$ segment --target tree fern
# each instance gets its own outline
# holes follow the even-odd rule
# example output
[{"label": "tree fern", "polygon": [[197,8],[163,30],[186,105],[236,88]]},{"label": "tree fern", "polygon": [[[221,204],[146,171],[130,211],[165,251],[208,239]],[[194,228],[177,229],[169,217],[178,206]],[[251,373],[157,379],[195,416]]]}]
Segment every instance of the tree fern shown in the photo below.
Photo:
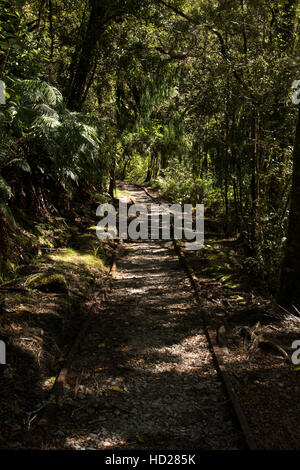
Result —
[{"label": "tree fern", "polygon": [[[97,167],[95,163],[100,154],[100,142],[97,125],[94,117],[85,114],[68,111],[63,104],[63,98],[61,94],[56,88],[45,82],[38,80],[9,79],[8,84],[11,97],[0,116],[0,134],[3,138],[0,144],[0,168],[9,165],[17,166],[25,171],[29,171],[33,168],[39,169],[43,174],[49,174],[64,185],[69,181],[77,182],[82,175],[86,175],[93,168],[93,173],[97,174]],[[40,149],[36,156],[33,149]]]}]

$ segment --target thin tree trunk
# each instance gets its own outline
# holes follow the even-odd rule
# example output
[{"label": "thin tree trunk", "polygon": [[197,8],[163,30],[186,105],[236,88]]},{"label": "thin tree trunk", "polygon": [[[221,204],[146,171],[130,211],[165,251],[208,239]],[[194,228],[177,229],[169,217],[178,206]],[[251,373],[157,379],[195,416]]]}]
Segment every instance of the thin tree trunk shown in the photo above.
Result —
[{"label": "thin tree trunk", "polygon": [[257,235],[258,214],[258,210],[259,200],[258,202],[259,194],[259,179],[258,164],[257,141],[257,113],[255,104],[253,102],[252,107],[252,118],[251,129],[252,151],[252,167],[251,190],[251,197],[252,201],[251,210],[251,241],[252,249],[255,250]]},{"label": "thin tree trunk", "polygon": [[50,57],[51,61],[53,59],[54,49],[54,38],[53,19],[53,5],[52,0],[49,0],[49,16],[50,34],[51,41],[50,52]]}]

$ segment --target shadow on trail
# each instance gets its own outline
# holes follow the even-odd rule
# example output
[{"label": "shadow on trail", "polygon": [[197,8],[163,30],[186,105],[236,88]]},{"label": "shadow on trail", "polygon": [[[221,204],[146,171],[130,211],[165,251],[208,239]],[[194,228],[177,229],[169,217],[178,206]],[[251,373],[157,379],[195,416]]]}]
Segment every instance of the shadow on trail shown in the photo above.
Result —
[{"label": "shadow on trail", "polygon": [[72,365],[70,381],[70,393],[66,397],[57,423],[53,428],[52,438],[47,445],[51,448],[115,448],[167,448],[222,449],[243,447],[240,432],[232,421],[231,411],[215,368],[203,329],[203,322],[189,282],[174,252],[170,243],[149,242],[135,243],[131,244],[125,256],[119,261],[118,274],[103,309],[94,317],[79,356]]}]

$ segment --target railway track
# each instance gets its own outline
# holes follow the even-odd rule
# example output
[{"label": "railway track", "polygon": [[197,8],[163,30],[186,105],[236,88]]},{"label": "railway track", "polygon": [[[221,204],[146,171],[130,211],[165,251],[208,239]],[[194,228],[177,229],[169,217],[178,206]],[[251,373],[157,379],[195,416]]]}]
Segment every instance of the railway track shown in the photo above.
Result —
[{"label": "railway track", "polygon": [[[176,241],[135,241],[129,240],[124,243],[126,253],[118,260],[118,269],[111,287],[106,293],[101,314],[88,316],[52,389],[52,396],[56,398],[56,403],[42,411],[36,430],[39,434],[42,427],[44,438],[42,448],[133,450],[146,449],[255,449],[256,445],[234,392],[214,336],[199,308],[200,294],[192,274]],[[148,204],[158,200],[145,188],[130,185],[123,186],[134,202]],[[74,392],[72,398],[65,393],[66,388]],[[87,391],[81,394],[79,403],[77,389]],[[52,424],[54,415],[58,419]]]},{"label": "railway track", "polygon": [[[217,332],[209,327],[209,321],[204,311],[201,312],[204,319],[207,338],[219,372],[227,394],[231,402],[233,413],[238,424],[244,435],[247,446],[249,450],[257,450],[257,446],[244,413],[241,407],[230,377],[223,360],[222,348],[219,347],[217,340]],[[200,309],[201,307],[201,292],[195,276],[186,259],[182,248],[176,239],[173,238],[173,242],[176,252],[188,275],[196,296]],[[146,194],[153,202],[157,203],[159,202],[159,198],[153,196],[146,187],[137,186],[143,189]]]}]

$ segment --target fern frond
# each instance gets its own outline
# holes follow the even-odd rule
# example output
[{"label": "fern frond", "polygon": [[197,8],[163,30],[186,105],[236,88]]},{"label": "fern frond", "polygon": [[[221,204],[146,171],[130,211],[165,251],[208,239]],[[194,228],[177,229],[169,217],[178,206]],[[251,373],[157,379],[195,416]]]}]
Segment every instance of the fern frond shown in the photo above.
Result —
[{"label": "fern frond", "polygon": [[43,129],[45,133],[47,128],[51,129],[60,127],[61,126],[61,122],[59,121],[59,117],[57,114],[56,116],[42,115],[43,116],[38,116],[34,121],[33,126],[32,124],[32,129],[38,131]]},{"label": "fern frond", "polygon": [[31,173],[31,168],[28,162],[23,158],[15,158],[11,160],[4,166],[14,166],[19,168],[25,172]]},{"label": "fern frond", "polygon": [[59,90],[52,86],[48,83],[37,79],[24,80],[20,79],[13,79],[12,87],[16,94],[20,96],[22,101],[26,103],[30,103],[34,104],[41,103],[45,103],[51,106],[57,106],[63,103],[63,97]]},{"label": "fern frond", "polygon": [[11,196],[12,195],[10,186],[8,185],[4,179],[0,176],[0,202],[5,203],[7,203]]},{"label": "fern frond", "polygon": [[3,214],[5,218],[12,228],[16,229],[17,228],[17,224],[15,219],[8,205],[6,204],[2,204],[0,200],[0,209]]}]

